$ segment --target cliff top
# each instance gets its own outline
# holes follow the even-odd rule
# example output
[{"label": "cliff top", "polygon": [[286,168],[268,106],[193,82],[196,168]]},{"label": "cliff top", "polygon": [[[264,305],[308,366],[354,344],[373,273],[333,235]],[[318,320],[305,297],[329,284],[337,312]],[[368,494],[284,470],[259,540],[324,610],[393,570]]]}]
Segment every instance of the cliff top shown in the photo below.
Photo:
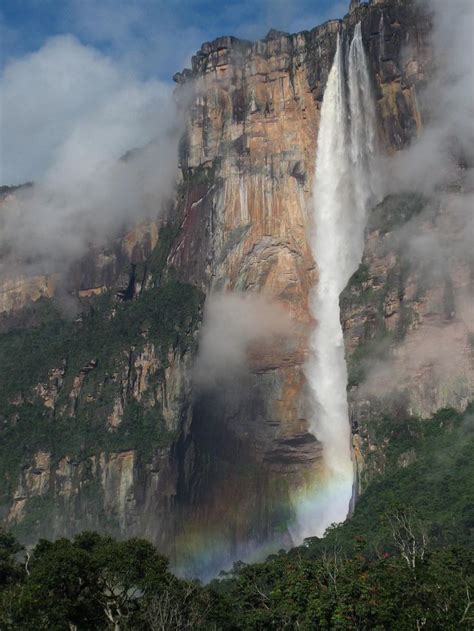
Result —
[{"label": "cliff top", "polygon": [[177,83],[184,83],[187,79],[197,75],[203,70],[209,57],[218,53],[224,50],[231,50],[239,55],[244,55],[248,53],[255,52],[262,54],[270,54],[270,48],[274,49],[276,44],[283,42],[290,42],[293,47],[307,34],[313,37],[320,37],[337,29],[342,21],[341,19],[333,19],[315,27],[309,31],[303,31],[292,34],[274,29],[270,29],[266,36],[259,40],[253,41],[242,39],[232,36],[222,36],[210,42],[205,42],[192,58],[191,62],[192,68],[186,68],[181,72],[176,73],[172,79]]},{"label": "cliff top", "polygon": [[184,83],[189,79],[215,65],[208,62],[209,58],[216,57],[221,51],[230,50],[238,56],[243,56],[253,53],[264,55],[273,54],[276,46],[280,45],[296,51],[309,40],[315,41],[338,29],[342,23],[348,19],[358,19],[361,12],[376,6],[380,8],[403,4],[412,3],[412,0],[371,0],[365,3],[358,0],[351,0],[348,9],[348,13],[342,18],[329,20],[308,30],[304,30],[293,34],[272,28],[265,37],[259,40],[253,41],[238,38],[234,36],[221,36],[211,41],[205,42],[192,58],[191,63],[191,68],[186,68],[181,72],[176,73],[172,79],[177,83]]}]

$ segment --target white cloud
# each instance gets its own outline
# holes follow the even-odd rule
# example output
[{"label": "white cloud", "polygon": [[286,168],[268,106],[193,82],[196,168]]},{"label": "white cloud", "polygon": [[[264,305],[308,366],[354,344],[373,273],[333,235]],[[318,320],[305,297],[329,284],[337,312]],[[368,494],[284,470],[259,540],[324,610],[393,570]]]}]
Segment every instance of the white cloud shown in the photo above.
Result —
[{"label": "white cloud", "polygon": [[1,178],[3,184],[13,184],[51,175],[52,170],[58,167],[93,171],[97,164],[104,160],[115,159],[132,147],[145,144],[160,133],[172,120],[171,89],[169,85],[156,81],[141,82],[124,72],[122,68],[93,48],[84,46],[72,36],[62,36],[51,39],[37,52],[10,62],[5,68],[1,83],[2,123],[1,152]]},{"label": "white cloud", "polygon": [[211,3],[206,0],[136,0],[132,3],[127,0],[66,0],[62,5],[60,13],[61,24],[65,30],[77,33],[80,38],[111,50],[114,56],[145,75],[169,77],[189,64],[191,55],[200,47],[201,43],[225,35],[232,35],[248,39],[263,38],[271,28],[292,32],[312,28],[331,18],[342,17],[347,11],[350,0],[317,0],[295,0],[291,3],[286,0],[231,0]]},{"label": "white cloud", "polygon": [[[127,221],[136,221],[147,215],[156,215],[164,198],[170,193],[176,172],[178,130],[171,85],[154,80],[142,81],[93,48],[84,46],[71,35],[50,39],[39,51],[7,64],[1,82],[2,121],[1,156],[1,179],[3,184],[14,184],[35,179],[37,185],[20,193],[2,208],[0,239],[0,249],[9,248],[16,257],[44,262],[47,268],[60,261],[68,262],[84,253],[89,243],[115,235]],[[127,162],[119,160],[127,151],[137,147],[146,147]]]}]

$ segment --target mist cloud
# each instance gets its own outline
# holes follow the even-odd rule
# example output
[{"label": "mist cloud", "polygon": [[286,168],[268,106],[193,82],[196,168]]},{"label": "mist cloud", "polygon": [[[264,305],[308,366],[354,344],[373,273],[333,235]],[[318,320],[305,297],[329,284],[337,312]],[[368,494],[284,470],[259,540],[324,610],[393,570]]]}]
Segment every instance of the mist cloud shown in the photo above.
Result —
[{"label": "mist cloud", "polygon": [[[21,190],[1,207],[0,251],[12,253],[17,259],[52,267],[59,261],[65,262],[83,254],[91,243],[97,243],[118,232],[125,223],[135,223],[146,216],[156,216],[165,197],[171,193],[177,169],[177,146],[179,131],[170,85],[157,81],[142,81],[113,61],[92,48],[84,46],[71,35],[52,38],[39,51],[7,64],[1,80],[2,119],[1,170],[2,183],[9,185],[35,179],[35,187]],[[128,150],[141,146],[125,160],[120,159]]]},{"label": "mist cloud", "polygon": [[275,341],[279,337],[288,335],[291,329],[290,317],[281,305],[258,294],[224,293],[216,293],[209,296],[206,303],[197,359],[194,372],[195,383],[201,387],[211,387],[224,380],[237,376],[246,366],[248,349],[252,343]]},{"label": "mist cloud", "polygon": [[434,73],[427,86],[418,96],[424,127],[422,134],[412,145],[389,160],[387,184],[388,192],[396,192],[401,189],[429,193],[453,181],[459,174],[459,166],[469,169],[474,168],[474,63],[474,39],[472,35],[474,20],[474,3],[470,0],[457,0],[456,4],[441,0],[417,0],[421,5],[433,15],[433,30],[432,37]]}]

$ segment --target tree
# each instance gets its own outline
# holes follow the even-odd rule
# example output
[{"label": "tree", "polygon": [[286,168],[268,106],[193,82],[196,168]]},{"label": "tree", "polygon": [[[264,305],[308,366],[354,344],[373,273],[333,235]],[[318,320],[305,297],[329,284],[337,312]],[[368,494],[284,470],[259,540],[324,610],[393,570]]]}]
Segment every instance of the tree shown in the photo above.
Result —
[{"label": "tree", "polygon": [[181,581],[177,579],[169,580],[167,585],[156,591],[151,592],[145,600],[144,605],[144,616],[147,624],[147,628],[151,631],[171,631],[192,630],[202,628],[212,628],[206,625],[206,620],[211,608],[211,598],[209,592],[203,588],[196,582]]},{"label": "tree", "polygon": [[18,563],[16,556],[24,549],[12,534],[0,528],[0,590],[5,588],[9,584],[19,579],[24,571],[24,568]]},{"label": "tree", "polygon": [[[94,596],[96,601],[100,606],[109,624],[117,631],[123,626],[130,624],[139,616],[141,601],[149,591],[160,591],[166,587],[170,579],[167,559],[159,554],[153,546],[148,541],[137,539],[132,539],[125,541],[114,541],[112,538],[98,537],[90,548],[97,570],[97,589]],[[84,539],[78,538],[77,545],[84,545]],[[90,546],[90,539],[86,544]]]},{"label": "tree", "polygon": [[55,630],[85,628],[100,629],[101,613],[93,597],[98,587],[96,564],[87,552],[79,548],[72,542],[66,539],[60,539],[53,543],[43,540],[38,543],[31,556],[29,573],[25,578],[16,595],[17,599],[15,616],[19,628],[33,628]]},{"label": "tree", "polygon": [[400,508],[392,511],[387,516],[394,542],[404,560],[413,572],[416,568],[417,562],[423,560],[428,546],[428,538],[426,529],[414,513],[408,510]]}]

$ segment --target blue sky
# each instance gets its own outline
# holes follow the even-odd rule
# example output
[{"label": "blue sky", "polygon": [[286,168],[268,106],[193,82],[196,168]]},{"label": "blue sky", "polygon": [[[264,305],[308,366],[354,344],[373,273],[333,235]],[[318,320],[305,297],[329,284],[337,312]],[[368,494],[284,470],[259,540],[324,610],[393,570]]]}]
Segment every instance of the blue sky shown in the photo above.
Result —
[{"label": "blue sky", "polygon": [[2,66],[10,59],[38,49],[51,37],[67,33],[75,35],[82,44],[94,46],[103,53],[128,65],[145,78],[154,77],[166,79],[183,67],[202,42],[223,35],[229,34],[252,39],[263,37],[271,27],[292,32],[313,27],[329,18],[342,16],[347,8],[348,0],[172,0],[2,0],[0,12],[0,25],[2,32]]}]

